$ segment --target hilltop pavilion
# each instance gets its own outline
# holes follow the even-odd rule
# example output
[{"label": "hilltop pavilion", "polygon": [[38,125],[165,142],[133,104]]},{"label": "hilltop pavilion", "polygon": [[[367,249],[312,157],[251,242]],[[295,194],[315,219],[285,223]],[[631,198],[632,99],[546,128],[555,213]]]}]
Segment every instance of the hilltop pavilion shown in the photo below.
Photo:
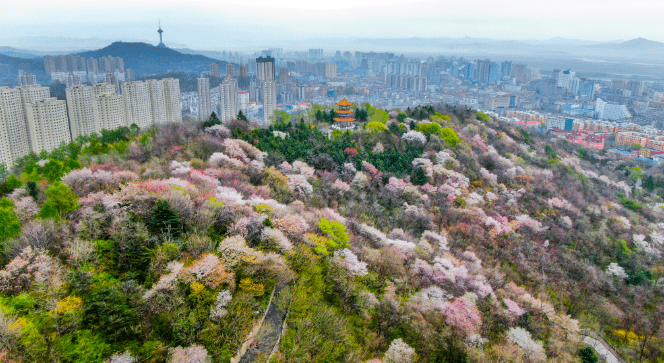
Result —
[{"label": "hilltop pavilion", "polygon": [[332,127],[333,129],[340,130],[349,130],[354,128],[356,119],[354,117],[354,111],[350,108],[353,104],[345,98],[336,104],[340,108],[334,112],[336,116],[334,118],[335,123]]}]

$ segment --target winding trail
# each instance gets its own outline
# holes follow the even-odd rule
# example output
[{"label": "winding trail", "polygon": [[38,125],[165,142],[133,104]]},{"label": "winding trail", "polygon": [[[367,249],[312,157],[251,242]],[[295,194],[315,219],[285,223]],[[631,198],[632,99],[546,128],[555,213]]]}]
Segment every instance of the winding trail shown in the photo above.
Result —
[{"label": "winding trail", "polygon": [[238,363],[249,363],[254,362],[259,355],[263,356],[267,359],[272,354],[279,342],[281,337],[287,312],[280,308],[276,303],[281,292],[288,284],[284,284],[275,288],[273,297],[267,309],[261,326],[253,340],[257,345],[249,347],[241,357]]}]

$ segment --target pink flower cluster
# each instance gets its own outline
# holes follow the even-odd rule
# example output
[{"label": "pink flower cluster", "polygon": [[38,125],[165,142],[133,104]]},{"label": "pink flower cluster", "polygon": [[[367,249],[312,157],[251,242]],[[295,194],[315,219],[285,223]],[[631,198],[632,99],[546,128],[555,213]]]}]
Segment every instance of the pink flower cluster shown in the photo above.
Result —
[{"label": "pink flower cluster", "polygon": [[336,179],[332,186],[334,188],[341,191],[346,192],[350,191],[350,185],[340,179]]},{"label": "pink flower cluster", "polygon": [[382,176],[382,172],[377,169],[374,165],[363,160],[362,164],[362,168],[369,178],[373,180],[379,180]]},{"label": "pink flower cluster", "polygon": [[393,193],[399,193],[403,191],[404,189],[410,185],[409,183],[401,179],[394,177],[390,177],[388,183],[385,187],[387,190]]},{"label": "pink flower cluster", "polygon": [[204,132],[220,137],[229,137],[231,132],[226,126],[222,125],[218,124],[220,125],[215,125],[205,128]]},{"label": "pink flower cluster", "polygon": [[481,150],[482,152],[486,152],[488,149],[487,145],[486,144],[483,140],[481,136],[478,134],[476,134],[471,140],[473,146],[474,146]]},{"label": "pink flower cluster", "polygon": [[299,237],[305,233],[310,228],[308,224],[305,219],[301,216],[297,214],[290,214],[281,218],[277,218],[273,222],[277,228],[292,237]]},{"label": "pink flower cluster", "polygon": [[511,233],[513,229],[507,217],[498,214],[494,217],[489,216],[484,220],[484,224],[489,227],[493,227],[491,233],[497,235]]},{"label": "pink flower cluster", "polygon": [[533,232],[538,233],[543,231],[547,229],[547,228],[542,226],[542,223],[534,219],[527,214],[523,214],[518,216],[514,219],[517,221],[519,227],[526,227],[530,228]]},{"label": "pink flower cluster", "polygon": [[87,194],[94,191],[114,189],[121,183],[133,182],[138,181],[139,178],[137,174],[130,171],[125,171],[113,172],[102,170],[94,172],[90,169],[86,168],[73,170],[66,174],[61,179],[62,183],[66,185],[79,196]]},{"label": "pink flower cluster", "polygon": [[450,302],[445,303],[443,307],[443,311],[445,322],[449,325],[457,328],[466,336],[478,332],[481,326],[482,322],[481,314],[473,302],[467,296],[462,296]]},{"label": "pink flower cluster", "polygon": [[17,294],[35,284],[39,284],[46,283],[56,271],[56,262],[43,251],[33,249],[32,247],[28,246],[21,251],[20,255],[16,257],[5,266],[5,269],[0,271],[0,292],[7,294]]},{"label": "pink flower cluster", "polygon": [[195,169],[190,171],[190,179],[194,182],[200,183],[201,184],[208,188],[214,188],[220,184],[218,180],[214,177],[207,175],[199,169]]}]

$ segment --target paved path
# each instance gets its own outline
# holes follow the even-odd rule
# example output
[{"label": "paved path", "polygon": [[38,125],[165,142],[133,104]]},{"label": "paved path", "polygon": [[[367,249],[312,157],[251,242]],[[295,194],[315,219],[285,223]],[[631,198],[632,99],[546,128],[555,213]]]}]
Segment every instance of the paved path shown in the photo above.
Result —
[{"label": "paved path", "polygon": [[286,285],[276,287],[275,295],[267,309],[268,309],[261,327],[255,337],[254,342],[258,343],[257,347],[252,347],[248,349],[239,362],[242,363],[247,363],[254,362],[259,355],[261,355],[266,359],[270,356],[276,344],[279,342],[285,317],[286,317],[286,311],[282,310],[277,304],[278,298],[281,291]]},{"label": "paved path", "polygon": [[607,363],[620,363],[621,361],[614,355],[612,351],[608,348],[601,342],[589,336],[584,336],[583,342],[590,346],[601,356],[605,359]]}]

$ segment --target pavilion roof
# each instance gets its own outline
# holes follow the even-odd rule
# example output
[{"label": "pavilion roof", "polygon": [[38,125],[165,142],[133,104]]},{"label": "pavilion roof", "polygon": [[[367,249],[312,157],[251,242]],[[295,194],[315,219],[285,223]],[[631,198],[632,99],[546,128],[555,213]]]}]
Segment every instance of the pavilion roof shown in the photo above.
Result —
[{"label": "pavilion roof", "polygon": [[341,106],[351,106],[354,104],[350,102],[345,98],[340,101],[341,102],[336,103],[336,105]]}]

